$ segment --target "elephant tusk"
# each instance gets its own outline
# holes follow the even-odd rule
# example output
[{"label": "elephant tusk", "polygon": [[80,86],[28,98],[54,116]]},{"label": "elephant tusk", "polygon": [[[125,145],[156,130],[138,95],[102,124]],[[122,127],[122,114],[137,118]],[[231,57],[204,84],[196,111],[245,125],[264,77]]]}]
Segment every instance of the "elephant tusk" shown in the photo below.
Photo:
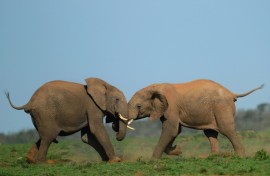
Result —
[{"label": "elephant tusk", "polygon": [[129,120],[124,117],[119,113],[120,120],[121,119],[127,121],[125,120]]},{"label": "elephant tusk", "polygon": [[[132,130],[135,130],[135,128],[128,126],[132,123],[133,119],[132,119],[128,121],[127,125],[127,129],[128,128]],[[125,121],[129,120],[127,119],[124,117],[119,113],[120,120],[121,119]]]},{"label": "elephant tusk", "polygon": [[135,130],[135,128],[131,127],[128,125],[127,124],[127,128],[132,129],[130,130]]},{"label": "elephant tusk", "polygon": [[129,120],[127,124],[130,125],[133,121],[133,119],[130,120],[130,122]]}]

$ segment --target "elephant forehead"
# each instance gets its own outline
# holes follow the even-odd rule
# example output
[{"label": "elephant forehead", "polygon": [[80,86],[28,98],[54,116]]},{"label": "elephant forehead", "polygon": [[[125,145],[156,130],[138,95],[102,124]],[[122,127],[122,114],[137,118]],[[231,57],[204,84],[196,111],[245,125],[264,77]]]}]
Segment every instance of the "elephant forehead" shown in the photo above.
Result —
[{"label": "elephant forehead", "polygon": [[135,106],[138,102],[139,104],[143,99],[141,95],[137,93],[134,95],[133,96],[128,103],[130,107],[131,106]]},{"label": "elephant forehead", "polygon": [[140,92],[138,92],[135,96],[136,101],[143,101],[147,98],[146,93],[147,92],[142,91]]}]

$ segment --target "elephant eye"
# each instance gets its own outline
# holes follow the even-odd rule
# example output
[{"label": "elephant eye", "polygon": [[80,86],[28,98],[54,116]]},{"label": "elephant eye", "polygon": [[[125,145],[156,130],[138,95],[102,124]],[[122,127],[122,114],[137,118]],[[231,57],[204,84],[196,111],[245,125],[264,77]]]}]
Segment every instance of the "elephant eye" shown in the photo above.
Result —
[{"label": "elephant eye", "polygon": [[111,100],[117,103],[121,100],[119,97],[111,97]]},{"label": "elephant eye", "polygon": [[140,109],[141,108],[141,104],[137,104],[137,109]]}]

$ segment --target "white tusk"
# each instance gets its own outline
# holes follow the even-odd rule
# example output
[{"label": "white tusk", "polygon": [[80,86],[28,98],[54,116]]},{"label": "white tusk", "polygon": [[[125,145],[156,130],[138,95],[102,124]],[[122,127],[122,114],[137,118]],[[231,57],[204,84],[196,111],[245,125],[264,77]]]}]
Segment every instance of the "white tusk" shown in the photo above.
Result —
[{"label": "white tusk", "polygon": [[[127,129],[128,128],[132,130],[135,130],[135,128],[129,126],[133,121],[133,119],[132,119],[128,121],[127,125]],[[126,121],[129,119],[127,119],[124,117],[119,113],[120,120],[121,119]]]},{"label": "white tusk", "polygon": [[120,120],[121,119],[127,121],[125,120],[129,120],[124,117],[119,113]]},{"label": "white tusk", "polygon": [[133,121],[133,119],[130,120],[130,122],[129,120],[127,124],[130,125]]},{"label": "white tusk", "polygon": [[130,130],[135,130],[135,128],[131,127],[128,125],[127,124],[127,128],[132,129]]}]

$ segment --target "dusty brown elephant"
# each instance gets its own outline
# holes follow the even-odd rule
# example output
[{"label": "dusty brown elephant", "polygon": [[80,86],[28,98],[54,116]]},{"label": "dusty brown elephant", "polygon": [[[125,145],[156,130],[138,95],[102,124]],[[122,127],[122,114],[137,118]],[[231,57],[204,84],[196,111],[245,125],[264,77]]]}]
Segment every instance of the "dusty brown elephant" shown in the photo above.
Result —
[{"label": "dusty brown elephant", "polygon": [[113,122],[112,126],[116,134],[116,139],[120,141],[124,139],[127,127],[126,120],[119,118],[128,115],[127,108],[127,102],[123,93],[115,87],[98,78],[89,78],[84,81],[86,81],[87,85],[62,81],[55,81],[49,82],[40,87],[33,95],[30,100],[26,105],[19,107],[14,106],[11,101],[8,93],[6,94],[10,104],[14,108],[18,110],[23,110],[28,113],[30,113],[33,123],[39,134],[40,138],[31,148],[27,156],[27,161],[30,163],[39,163],[46,162],[46,154],[51,143],[56,141],[57,136],[63,136],[72,134],[80,130],[82,141],[92,146],[100,155],[103,161],[116,162],[120,161],[120,158],[116,156],[114,150],[104,126],[103,125],[103,118],[106,114],[106,122]]},{"label": "dusty brown elephant", "polygon": [[160,119],[162,123],[162,132],[159,141],[154,150],[152,157],[155,158],[160,158],[164,152],[170,155],[178,155],[182,152],[179,146],[172,146],[175,139],[181,131],[181,126],[202,130],[204,130],[204,133],[208,138],[211,145],[211,152],[215,153],[219,152],[219,147],[217,138],[219,133],[225,135],[231,142],[237,155],[242,156],[245,154],[244,149],[237,136],[234,123],[235,106],[235,102],[239,97],[243,97],[257,90],[262,88],[262,86],[243,94],[235,94],[219,84],[209,80],[198,80],[181,84],[154,84],[144,88],[136,92],[128,103],[129,115],[129,119],[138,119],[148,117],[153,120]]}]

